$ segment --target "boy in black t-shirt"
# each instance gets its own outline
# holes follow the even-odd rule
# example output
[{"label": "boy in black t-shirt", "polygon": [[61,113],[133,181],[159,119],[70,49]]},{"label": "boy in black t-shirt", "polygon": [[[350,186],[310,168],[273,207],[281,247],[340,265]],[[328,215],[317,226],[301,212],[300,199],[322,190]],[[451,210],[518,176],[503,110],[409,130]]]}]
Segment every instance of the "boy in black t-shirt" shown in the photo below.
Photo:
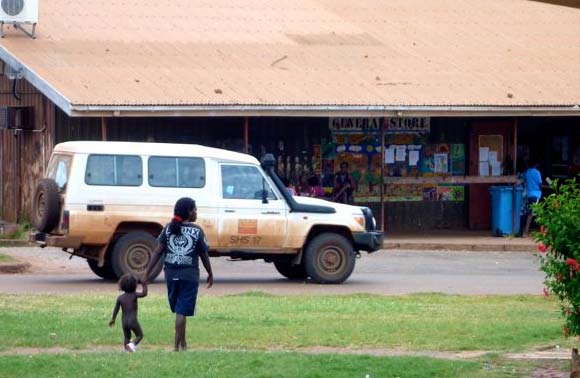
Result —
[{"label": "boy in black t-shirt", "polygon": [[194,199],[185,197],[178,200],[175,205],[173,219],[161,232],[158,238],[159,245],[153,254],[145,273],[143,281],[147,282],[151,270],[156,265],[160,258],[164,258],[164,268],[167,287],[169,304],[172,312],[176,314],[175,333],[175,351],[188,349],[185,338],[186,316],[194,316],[199,283],[199,262],[200,258],[208,274],[207,283],[209,289],[213,284],[213,275],[208,253],[209,248],[203,230],[198,226],[192,223],[197,219],[197,209]]},{"label": "boy in black t-shirt", "polygon": [[[137,345],[143,339],[143,334],[137,318],[138,308],[138,298],[142,298],[147,296],[148,291],[146,283],[142,281],[142,292],[136,293],[137,280],[133,275],[125,274],[119,281],[119,289],[125,292],[120,295],[117,299],[109,325],[111,328],[115,323],[116,318],[120,308],[122,311],[122,327],[124,335],[124,346],[126,351],[135,353]],[[131,332],[135,334],[135,339],[131,342]]]}]

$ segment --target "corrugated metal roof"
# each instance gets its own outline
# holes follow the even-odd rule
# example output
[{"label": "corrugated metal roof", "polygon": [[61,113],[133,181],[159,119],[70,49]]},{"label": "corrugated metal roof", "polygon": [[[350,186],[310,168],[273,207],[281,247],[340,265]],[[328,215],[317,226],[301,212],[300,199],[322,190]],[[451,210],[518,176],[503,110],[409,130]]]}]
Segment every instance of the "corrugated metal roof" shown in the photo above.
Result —
[{"label": "corrugated metal roof", "polygon": [[10,63],[24,65],[28,79],[70,114],[76,110],[94,111],[99,108],[196,107],[207,109],[232,106],[242,110],[244,106],[335,107],[380,106],[433,107],[566,107],[580,104],[580,9],[524,0],[289,0],[173,0],[169,2],[142,0],[97,1],[50,0],[41,2],[36,41],[11,28],[0,42],[0,57]]}]

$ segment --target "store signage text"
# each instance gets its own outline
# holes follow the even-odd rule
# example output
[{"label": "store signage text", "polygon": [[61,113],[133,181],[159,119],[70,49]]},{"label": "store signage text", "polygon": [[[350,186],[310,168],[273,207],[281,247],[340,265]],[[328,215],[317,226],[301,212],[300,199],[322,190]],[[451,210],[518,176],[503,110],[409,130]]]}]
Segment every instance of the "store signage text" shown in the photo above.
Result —
[{"label": "store signage text", "polygon": [[330,118],[330,123],[329,127],[332,132],[366,132],[371,131],[380,132],[382,118]]},{"label": "store signage text", "polygon": [[427,118],[385,118],[385,131],[391,133],[430,133],[430,118],[426,117]]},{"label": "store signage text", "polygon": [[386,133],[430,133],[430,118],[426,117],[423,118],[384,118],[384,124],[382,118],[330,118],[329,127],[331,132],[338,133],[361,132],[380,132],[382,124]]}]

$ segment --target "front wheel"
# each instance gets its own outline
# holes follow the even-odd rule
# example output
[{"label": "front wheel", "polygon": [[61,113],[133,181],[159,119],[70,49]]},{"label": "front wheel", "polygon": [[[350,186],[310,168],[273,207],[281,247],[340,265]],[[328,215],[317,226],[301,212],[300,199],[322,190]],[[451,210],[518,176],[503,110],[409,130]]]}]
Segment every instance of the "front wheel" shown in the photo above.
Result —
[{"label": "front wheel", "polygon": [[306,272],[305,268],[303,264],[297,265],[292,265],[288,262],[274,262],[274,265],[277,271],[283,276],[291,280],[305,280],[308,276]]},{"label": "front wheel", "polygon": [[[128,273],[140,278],[144,273],[151,259],[153,252],[157,245],[157,239],[148,233],[140,231],[135,231],[124,235],[115,242],[112,252],[111,264],[114,272],[118,277]],[[162,268],[163,262],[160,260],[156,267],[154,267],[150,273],[149,279],[154,280],[160,273]]]},{"label": "front wheel", "polygon": [[344,282],[352,274],[355,264],[355,253],[351,242],[343,236],[335,233],[323,233],[313,238],[308,244],[305,252],[304,261],[306,273],[311,277],[314,282],[325,284],[336,284]]}]

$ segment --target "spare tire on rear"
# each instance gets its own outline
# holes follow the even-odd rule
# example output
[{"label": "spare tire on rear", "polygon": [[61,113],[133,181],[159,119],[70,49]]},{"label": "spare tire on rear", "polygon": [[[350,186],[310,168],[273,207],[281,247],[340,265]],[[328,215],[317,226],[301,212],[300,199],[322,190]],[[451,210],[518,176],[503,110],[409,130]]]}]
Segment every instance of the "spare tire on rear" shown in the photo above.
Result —
[{"label": "spare tire on rear", "polygon": [[57,184],[51,179],[41,179],[37,186],[34,198],[32,221],[33,225],[38,231],[48,233],[55,229],[60,219],[60,198]]}]

